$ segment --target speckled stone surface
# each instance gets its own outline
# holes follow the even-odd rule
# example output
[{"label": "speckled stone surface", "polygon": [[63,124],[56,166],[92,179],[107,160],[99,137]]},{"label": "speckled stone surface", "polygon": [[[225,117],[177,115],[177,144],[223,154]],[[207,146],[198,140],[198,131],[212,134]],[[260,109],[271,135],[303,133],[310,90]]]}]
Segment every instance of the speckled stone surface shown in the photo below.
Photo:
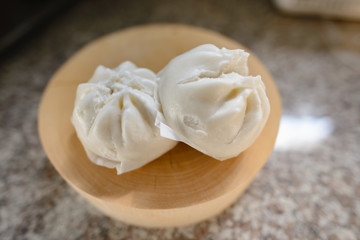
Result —
[{"label": "speckled stone surface", "polygon": [[[360,239],[360,23],[337,22],[317,19],[302,19],[283,16],[276,11],[269,1],[176,1],[105,1],[92,1],[81,2],[39,32],[0,63],[0,239],[255,239]],[[150,22],[179,22],[208,28],[222,33],[240,42],[257,54],[273,75],[283,98],[284,115],[278,144],[265,166],[245,193],[234,205],[218,216],[198,224],[180,228],[158,229],[145,229],[127,225],[104,216],[91,206],[69,187],[53,168],[42,149],[37,132],[37,110],[42,92],[52,74],[76,51],[85,44],[104,34],[130,26]]]}]

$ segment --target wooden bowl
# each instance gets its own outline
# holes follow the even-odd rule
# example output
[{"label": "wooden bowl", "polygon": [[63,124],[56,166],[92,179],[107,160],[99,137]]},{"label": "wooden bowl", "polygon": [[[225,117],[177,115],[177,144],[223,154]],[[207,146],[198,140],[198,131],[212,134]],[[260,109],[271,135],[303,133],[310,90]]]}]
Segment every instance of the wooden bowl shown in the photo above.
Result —
[{"label": "wooden bowl", "polygon": [[279,94],[273,79],[258,59],[252,53],[248,61],[251,75],[261,75],[271,104],[271,112],[264,130],[253,145],[237,157],[222,162],[211,158],[181,143],[166,154],[140,169],[119,176],[114,169],[109,169],[95,165],[88,159],[70,121],[77,87],[79,83],[87,82],[99,64],[112,68],[129,59],[141,67],[148,67],[156,73],[174,57],[201,44],[210,43],[231,49],[244,48],[241,44],[215,32],[195,27],[173,24],[159,24],[135,27],[110,34],[85,46],[62,66],[51,79],[44,93],[39,110],[39,132],[43,146],[51,162],[63,178],[93,205],[110,217],[132,224],[150,227],[164,227],[185,225],[201,221],[219,213],[235,201],[246,188],[264,164],[272,151],[277,134],[281,112],[281,104]]}]

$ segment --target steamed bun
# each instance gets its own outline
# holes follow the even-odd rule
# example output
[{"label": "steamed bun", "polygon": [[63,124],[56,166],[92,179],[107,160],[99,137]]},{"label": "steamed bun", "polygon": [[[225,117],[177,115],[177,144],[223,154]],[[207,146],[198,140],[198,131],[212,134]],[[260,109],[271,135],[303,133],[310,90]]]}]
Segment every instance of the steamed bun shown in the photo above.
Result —
[{"label": "steamed bun", "polygon": [[77,134],[90,160],[96,164],[110,168],[115,168],[119,174],[136,169],[164,154],[176,145],[175,141],[161,137],[158,128],[154,126],[155,119],[160,109],[157,98],[157,92],[158,84],[156,76],[151,70],[140,68],[128,61],[123,63],[114,69],[110,69],[103,66],[98,67],[89,82],[81,84],[78,86],[72,118],[72,122],[75,128]]},{"label": "steamed bun", "polygon": [[269,101],[265,92],[265,86],[260,76],[249,76],[247,62],[249,54],[242,50],[229,50],[224,48],[220,49],[212,44],[202,45],[174,58],[158,75],[159,79],[159,96],[164,116],[164,120],[159,120],[158,124],[164,136],[185,142],[196,149],[219,160],[224,160],[238,155],[252,144],[260,134],[268,118],[270,109]]}]

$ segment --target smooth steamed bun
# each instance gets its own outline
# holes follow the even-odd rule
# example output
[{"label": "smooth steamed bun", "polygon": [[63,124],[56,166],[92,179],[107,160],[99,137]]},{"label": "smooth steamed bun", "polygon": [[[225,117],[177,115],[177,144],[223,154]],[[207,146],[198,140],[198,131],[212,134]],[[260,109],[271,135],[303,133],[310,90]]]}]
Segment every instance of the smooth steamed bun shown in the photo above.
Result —
[{"label": "smooth steamed bun", "polygon": [[265,92],[265,87],[260,76],[248,76],[247,61],[249,54],[241,50],[229,50],[224,48],[220,49],[212,44],[202,45],[174,58],[158,75],[160,79],[159,86],[159,95],[165,119],[159,121],[168,129],[163,132],[171,131],[175,139],[185,142],[196,149],[219,160],[223,160],[237,156],[254,142],[261,132],[268,118],[270,109],[269,101]]}]

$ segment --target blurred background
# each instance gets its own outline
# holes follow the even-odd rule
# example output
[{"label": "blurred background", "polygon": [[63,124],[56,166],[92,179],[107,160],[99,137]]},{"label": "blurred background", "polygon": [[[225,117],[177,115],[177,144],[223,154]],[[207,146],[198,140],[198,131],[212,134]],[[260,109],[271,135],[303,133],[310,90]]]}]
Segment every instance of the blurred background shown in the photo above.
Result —
[{"label": "blurred background", "polygon": [[[360,233],[360,22],[360,0],[282,0],[168,1],[124,1],[14,0],[1,5],[0,15],[0,239],[352,239],[359,239]],[[214,30],[240,42],[258,56],[273,75],[283,99],[283,115],[278,138],[274,151],[265,166],[244,194],[235,204],[220,215],[198,224],[180,228],[158,229],[145,229],[128,225],[105,217],[86,202],[68,186],[51,165],[41,147],[37,131],[37,110],[43,90],[53,74],[69,57],[86,44],[103,35],[139,24],[164,22],[189,24]]]}]

